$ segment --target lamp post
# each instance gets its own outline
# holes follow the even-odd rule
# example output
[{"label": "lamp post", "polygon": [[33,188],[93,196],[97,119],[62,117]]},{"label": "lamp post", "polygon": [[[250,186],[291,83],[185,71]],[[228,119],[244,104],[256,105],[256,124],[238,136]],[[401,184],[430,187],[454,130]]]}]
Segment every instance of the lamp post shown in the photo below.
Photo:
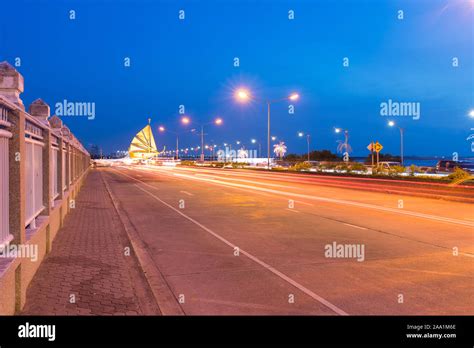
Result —
[{"label": "lamp post", "polygon": [[[204,162],[204,157],[205,159],[204,152],[204,126],[210,124],[221,125],[223,122],[222,118],[218,117],[216,119],[210,122],[198,124],[199,125],[201,129],[200,136],[201,140],[201,144],[200,148],[201,150],[200,161]],[[193,123],[195,123],[190,120],[190,118],[185,116],[186,117],[182,117],[181,122],[185,125],[187,125]]]},{"label": "lamp post", "polygon": [[388,124],[391,127],[395,126],[399,129],[400,133],[400,146],[401,162],[402,167],[404,164],[404,148],[403,144],[404,138],[404,128],[397,126],[396,125],[394,121],[389,121]]},{"label": "lamp post", "polygon": [[[299,94],[293,93],[288,96],[283,98],[272,100],[266,100],[265,102],[267,106],[267,168],[270,169],[270,141],[271,137],[270,133],[271,125],[271,104],[281,101],[287,100],[294,101],[299,100]],[[249,100],[253,99],[257,100],[257,98],[252,97],[248,90],[244,89],[238,89],[235,95],[237,99],[243,102],[249,101]]]},{"label": "lamp post", "polygon": [[[306,134],[307,146],[307,160],[309,163],[310,159],[310,134]],[[299,137],[303,137],[304,135],[304,133],[303,132],[299,132],[298,135]]]},{"label": "lamp post", "polygon": [[172,131],[168,130],[163,126],[160,126],[159,129],[160,132],[164,132],[166,131],[175,135],[176,135],[176,151],[175,149],[176,156],[176,160],[180,159],[179,158],[179,133],[177,132]]},{"label": "lamp post", "polygon": [[254,144],[258,143],[256,144],[258,144],[258,150],[259,148],[258,152],[259,150],[258,154],[257,154],[260,159],[261,153],[261,143],[255,139],[251,139],[251,143]]}]

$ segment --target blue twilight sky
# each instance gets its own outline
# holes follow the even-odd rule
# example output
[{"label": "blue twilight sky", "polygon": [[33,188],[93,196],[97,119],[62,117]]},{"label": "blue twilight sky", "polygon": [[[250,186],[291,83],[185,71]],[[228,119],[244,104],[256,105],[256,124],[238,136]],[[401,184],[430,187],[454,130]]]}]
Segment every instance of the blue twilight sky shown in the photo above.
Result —
[{"label": "blue twilight sky", "polygon": [[[419,120],[401,116],[392,118],[405,129],[405,154],[428,155],[472,155],[470,144],[466,139],[473,132],[474,120],[466,115],[474,106],[474,1],[470,0],[276,0],[114,1],[2,0],[0,16],[0,59],[14,64],[17,57],[21,59],[19,70],[25,78],[25,91],[22,96],[25,106],[40,97],[50,104],[53,113],[55,103],[65,100],[77,102],[95,102],[97,115],[93,121],[83,117],[63,117],[65,122],[85,145],[98,144],[107,152],[127,148],[132,137],[151,117],[157,143],[172,148],[175,138],[170,134],[157,134],[159,124],[171,130],[186,130],[179,122],[179,105],[184,105],[189,116],[197,122],[208,122],[218,115],[224,119],[223,127],[207,126],[206,143],[241,142],[249,144],[251,137],[262,141],[262,151],[266,149],[266,108],[261,104],[240,105],[232,98],[233,89],[244,85],[260,98],[279,98],[295,90],[301,94],[293,115],[288,114],[288,102],[272,104],[272,134],[287,143],[290,152],[306,151],[306,140],[297,137],[297,131],[310,132],[313,148],[335,150],[341,136],[334,133],[333,126],[348,128],[354,155],[367,155],[366,144],[376,139],[384,145],[384,152],[399,154],[399,135],[397,129],[387,127],[387,116],[380,116],[380,103],[388,100],[420,103],[421,111]],[[189,134],[181,137],[182,146],[199,146],[199,137]],[[124,57],[131,57],[131,67],[124,67]],[[180,9],[185,10],[185,21],[178,18]],[[75,20],[68,19],[70,9],[76,12]],[[294,10],[294,20],[288,20],[288,10]],[[343,67],[343,57],[349,57],[349,67]],[[234,57],[240,58],[240,67],[234,67]],[[458,58],[459,66],[453,68],[453,56]],[[403,9],[404,20],[396,18]]]}]

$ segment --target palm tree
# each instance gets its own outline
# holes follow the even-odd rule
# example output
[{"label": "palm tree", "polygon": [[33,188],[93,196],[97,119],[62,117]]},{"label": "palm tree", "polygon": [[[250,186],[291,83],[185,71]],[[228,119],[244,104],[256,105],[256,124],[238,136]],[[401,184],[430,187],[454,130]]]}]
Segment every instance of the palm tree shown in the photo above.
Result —
[{"label": "palm tree", "polygon": [[472,135],[469,135],[467,139],[465,140],[470,141],[471,141],[471,151],[474,152],[474,134],[470,134]]},{"label": "palm tree", "polygon": [[[337,151],[340,152],[352,152],[352,149],[350,145],[346,142],[344,142],[340,140],[337,141],[339,145],[337,147]],[[344,150],[346,151],[343,151]]]},{"label": "palm tree", "polygon": [[[337,141],[339,145],[337,147],[337,151],[340,152],[345,152],[349,153],[352,152],[352,149],[348,142],[349,137],[349,133],[346,129],[344,132],[345,139],[343,143],[341,140],[339,140]],[[346,151],[343,151],[344,150]]]},{"label": "palm tree", "polygon": [[243,148],[242,148],[238,150],[238,158],[248,158],[248,151]]},{"label": "palm tree", "polygon": [[274,149],[275,150],[273,150],[276,155],[281,158],[285,155],[287,151],[287,147],[284,142],[279,142],[281,143],[275,144],[273,145]]}]

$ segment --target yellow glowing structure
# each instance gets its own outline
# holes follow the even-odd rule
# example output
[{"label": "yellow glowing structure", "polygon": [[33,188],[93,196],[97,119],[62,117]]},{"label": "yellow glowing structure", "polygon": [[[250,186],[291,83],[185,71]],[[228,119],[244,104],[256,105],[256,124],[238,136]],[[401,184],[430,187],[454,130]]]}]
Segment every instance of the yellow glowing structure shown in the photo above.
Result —
[{"label": "yellow glowing structure", "polygon": [[150,124],[150,119],[149,124],[136,134],[131,143],[129,149],[129,155],[131,159],[149,159],[156,156],[160,153],[157,148]]}]

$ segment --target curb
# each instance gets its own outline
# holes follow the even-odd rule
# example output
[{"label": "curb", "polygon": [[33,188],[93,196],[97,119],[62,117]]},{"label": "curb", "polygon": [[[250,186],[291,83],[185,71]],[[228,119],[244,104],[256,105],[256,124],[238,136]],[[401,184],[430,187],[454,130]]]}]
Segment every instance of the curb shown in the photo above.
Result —
[{"label": "curb", "polygon": [[139,236],[125,211],[121,208],[119,203],[113,195],[108,184],[102,175],[101,176],[102,180],[111,199],[114,207],[126,233],[141,268],[150,288],[154,298],[160,310],[163,315],[186,315],[174,295],[160,270],[157,268],[144,243]]}]

